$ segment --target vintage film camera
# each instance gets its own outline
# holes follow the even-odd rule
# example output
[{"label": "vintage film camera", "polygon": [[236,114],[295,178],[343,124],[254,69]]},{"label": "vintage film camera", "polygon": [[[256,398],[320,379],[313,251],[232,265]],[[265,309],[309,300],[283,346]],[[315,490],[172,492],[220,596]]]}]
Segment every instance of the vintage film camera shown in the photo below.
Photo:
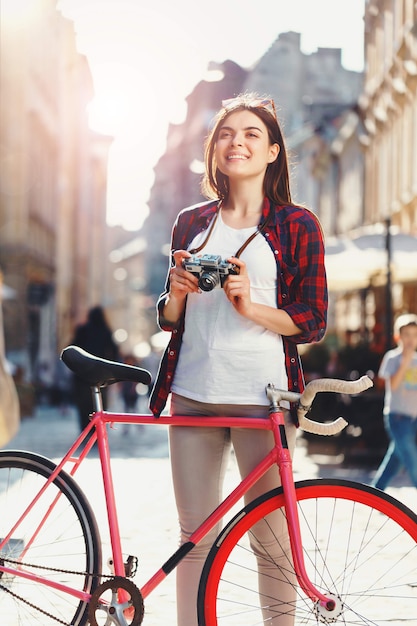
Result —
[{"label": "vintage film camera", "polygon": [[235,265],[224,260],[218,255],[205,254],[200,257],[194,255],[188,259],[184,259],[182,264],[183,268],[198,277],[198,285],[201,290],[207,292],[217,288],[222,288],[229,274],[235,275],[239,274],[239,268]]}]

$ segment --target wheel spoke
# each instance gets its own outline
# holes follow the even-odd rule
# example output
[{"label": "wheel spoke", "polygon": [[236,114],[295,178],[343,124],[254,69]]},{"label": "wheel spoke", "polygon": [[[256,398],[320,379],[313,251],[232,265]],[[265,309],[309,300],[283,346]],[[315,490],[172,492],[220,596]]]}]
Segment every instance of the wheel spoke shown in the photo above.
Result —
[{"label": "wheel spoke", "polygon": [[[296,584],[289,550],[282,532],[282,523],[286,521],[281,490],[275,490],[253,502],[235,517],[223,531],[207,559],[200,585],[198,610],[201,626],[244,626],[289,624],[304,625],[326,623],[341,623],[352,626],[406,624],[414,624],[417,604],[417,516],[388,495],[366,486],[339,480],[299,482],[296,489],[306,569],[311,581],[322,593],[332,595],[337,607],[331,612],[312,602]],[[284,615],[292,616],[285,621]]]},{"label": "wheel spoke", "polygon": [[[25,515],[12,535],[0,551],[0,562],[7,567],[20,569],[24,572],[81,591],[93,591],[98,581],[94,574],[100,571],[101,555],[100,543],[93,514],[84,496],[70,476],[61,472],[32,509]],[[10,626],[55,626],[60,623],[80,626],[85,623],[87,603],[60,590],[20,576],[0,572],[0,608],[1,622]],[[0,452],[0,540],[9,535],[11,529],[24,513],[33,498],[40,490],[55,467],[53,463],[37,455],[24,452]]]}]

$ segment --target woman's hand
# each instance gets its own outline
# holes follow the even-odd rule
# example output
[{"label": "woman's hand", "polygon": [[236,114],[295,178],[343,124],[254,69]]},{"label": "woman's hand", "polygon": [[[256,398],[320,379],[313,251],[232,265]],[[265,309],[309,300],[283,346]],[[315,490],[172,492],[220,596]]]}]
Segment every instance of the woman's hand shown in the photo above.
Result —
[{"label": "woman's hand", "polygon": [[231,257],[226,260],[239,268],[239,274],[236,275],[230,274],[224,284],[224,290],[227,297],[237,312],[246,317],[250,317],[250,312],[252,305],[250,293],[250,282],[245,262],[236,257]]},{"label": "woman's hand", "polygon": [[297,335],[302,332],[294,323],[286,311],[252,301],[250,293],[250,280],[245,262],[235,257],[231,257],[226,260],[234,264],[239,268],[239,275],[234,275],[230,274],[224,284],[224,290],[227,297],[237,312],[243,316],[270,331],[287,336]]},{"label": "woman's hand", "polygon": [[199,291],[197,277],[185,270],[182,266],[183,260],[189,258],[192,256],[188,251],[182,250],[178,250],[173,253],[173,257],[176,265],[170,269],[170,296],[181,299],[184,299],[188,293],[198,293]]},{"label": "woman's hand", "polygon": [[199,293],[198,281],[197,277],[184,269],[182,265],[184,259],[191,257],[190,252],[183,250],[178,250],[173,253],[173,257],[176,265],[170,269],[170,289],[165,301],[165,305],[163,311],[163,316],[166,321],[173,323],[177,323],[181,316],[184,310],[186,298],[189,293]]}]

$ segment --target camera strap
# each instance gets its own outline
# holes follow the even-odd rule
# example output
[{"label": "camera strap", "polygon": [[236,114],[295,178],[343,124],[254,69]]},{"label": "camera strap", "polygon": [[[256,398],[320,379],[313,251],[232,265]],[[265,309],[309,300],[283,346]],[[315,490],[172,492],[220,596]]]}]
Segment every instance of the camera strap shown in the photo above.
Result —
[{"label": "camera strap", "polygon": [[196,247],[188,251],[192,254],[195,254],[199,252],[204,248],[208,241],[211,235],[219,214],[220,209],[219,206],[214,217],[207,231],[206,237],[200,246]]},{"label": "camera strap", "polygon": [[[251,234],[247,240],[243,244],[233,256],[239,258],[242,253],[253,239],[265,229],[269,221],[270,214],[267,218],[261,225],[257,225],[257,230]],[[220,206],[217,211],[207,232],[206,237],[201,245],[188,251],[192,254],[195,254],[201,251],[206,245],[209,240],[212,233],[215,225],[217,221],[220,210]]]}]

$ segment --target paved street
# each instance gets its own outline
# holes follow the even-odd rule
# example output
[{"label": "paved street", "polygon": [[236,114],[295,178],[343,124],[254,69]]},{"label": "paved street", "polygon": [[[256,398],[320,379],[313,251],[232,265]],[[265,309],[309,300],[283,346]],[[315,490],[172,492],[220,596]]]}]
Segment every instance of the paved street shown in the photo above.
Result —
[{"label": "paved street", "polygon": [[[165,426],[120,426],[110,432],[110,443],[112,452],[114,477],[120,515],[120,526],[124,552],[139,556],[139,569],[134,582],[139,586],[153,574],[177,548],[178,536],[176,514],[172,491],[168,455],[167,432]],[[58,408],[45,407],[36,409],[34,416],[23,420],[18,435],[6,447],[33,451],[54,459],[61,457],[78,433],[78,424],[75,412],[71,407],[65,411]],[[342,466],[337,458],[320,454],[307,457],[305,442],[299,438],[295,460],[295,471],[296,479],[331,476],[369,482],[371,478],[370,472],[363,468],[347,469]],[[100,526],[104,545],[103,560],[107,561],[109,541],[105,529],[105,510],[99,478],[99,469],[96,452],[92,450],[91,459],[86,460],[76,477],[92,504]],[[147,626],[167,626],[175,623],[175,575],[171,574],[145,603],[146,615],[144,622]],[[404,477],[399,477],[389,492],[417,511],[417,492]],[[227,486],[232,486],[237,480],[236,468],[232,458],[227,476]]]}]

